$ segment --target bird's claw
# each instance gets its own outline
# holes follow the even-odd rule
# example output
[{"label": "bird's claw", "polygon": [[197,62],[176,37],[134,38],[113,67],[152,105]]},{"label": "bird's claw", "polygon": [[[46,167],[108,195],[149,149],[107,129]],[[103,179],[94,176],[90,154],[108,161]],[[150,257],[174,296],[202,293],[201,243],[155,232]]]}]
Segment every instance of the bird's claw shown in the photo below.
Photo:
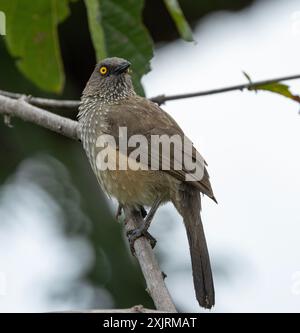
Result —
[{"label": "bird's claw", "polygon": [[151,247],[154,248],[157,242],[156,240],[148,231],[141,228],[138,228],[131,230],[126,233],[127,237],[129,242],[130,248],[132,255],[136,255],[135,254],[134,244],[137,239],[141,237],[145,237],[150,243]]}]

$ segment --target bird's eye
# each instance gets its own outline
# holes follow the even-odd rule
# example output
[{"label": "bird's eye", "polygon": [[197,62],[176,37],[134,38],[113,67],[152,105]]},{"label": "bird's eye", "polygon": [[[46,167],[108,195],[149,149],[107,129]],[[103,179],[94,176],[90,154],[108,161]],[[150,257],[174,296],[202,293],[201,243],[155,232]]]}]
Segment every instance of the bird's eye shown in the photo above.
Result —
[{"label": "bird's eye", "polygon": [[107,74],[108,70],[106,66],[102,66],[99,70],[100,74],[103,75]]}]

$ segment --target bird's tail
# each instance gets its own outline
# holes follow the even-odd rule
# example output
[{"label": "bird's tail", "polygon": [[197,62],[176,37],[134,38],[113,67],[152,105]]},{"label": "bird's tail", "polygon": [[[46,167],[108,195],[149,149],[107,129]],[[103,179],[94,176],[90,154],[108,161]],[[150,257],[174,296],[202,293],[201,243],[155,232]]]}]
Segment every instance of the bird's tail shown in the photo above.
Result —
[{"label": "bird's tail", "polygon": [[210,309],[215,303],[215,298],[213,278],[211,268],[208,250],[203,227],[200,215],[201,205],[200,192],[190,186],[183,191],[180,191],[180,198],[173,202],[180,214],[182,215],[186,229],[189,243],[192,266],[194,285],[197,300],[202,307]]}]

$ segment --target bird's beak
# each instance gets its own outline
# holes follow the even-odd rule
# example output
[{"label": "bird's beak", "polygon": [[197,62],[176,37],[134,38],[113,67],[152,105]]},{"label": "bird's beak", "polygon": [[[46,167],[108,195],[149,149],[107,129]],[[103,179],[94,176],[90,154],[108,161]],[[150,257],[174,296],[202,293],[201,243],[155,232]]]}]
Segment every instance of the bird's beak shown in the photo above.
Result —
[{"label": "bird's beak", "polygon": [[119,74],[123,73],[130,67],[131,63],[127,61],[125,62],[124,62],[118,66],[116,68],[114,72],[119,75]]}]

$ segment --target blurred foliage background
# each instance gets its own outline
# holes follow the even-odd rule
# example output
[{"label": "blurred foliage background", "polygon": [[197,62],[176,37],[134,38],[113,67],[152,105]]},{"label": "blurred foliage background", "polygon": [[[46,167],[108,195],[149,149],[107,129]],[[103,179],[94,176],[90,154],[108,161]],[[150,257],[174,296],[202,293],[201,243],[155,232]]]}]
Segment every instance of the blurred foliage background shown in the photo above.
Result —
[{"label": "blurred foliage background", "polygon": [[[193,26],[209,13],[222,10],[238,11],[252,4],[255,0],[227,0],[199,1],[187,0],[179,1],[180,7],[176,1],[160,0],[77,0],[38,0],[34,1],[16,0],[0,0],[0,10],[6,13],[7,27],[7,36],[0,36],[0,89],[39,96],[79,99],[81,93],[97,60],[107,56],[119,56],[129,59],[133,64],[135,87],[143,94],[143,89],[140,82],[141,77],[150,70],[150,61],[156,48],[178,38],[183,38],[189,41],[193,40],[191,32]],[[85,234],[92,246],[95,258],[93,266],[85,277],[92,285],[104,288],[111,294],[115,307],[127,307],[137,304],[153,307],[151,300],[145,291],[145,283],[136,262],[129,254],[121,226],[114,220],[114,213],[100,190],[82,149],[79,145],[63,137],[32,125],[13,119],[13,129],[9,128],[1,122],[0,127],[1,157],[0,180],[3,185],[13,175],[24,160],[36,156],[41,156],[45,160],[50,156],[61,163],[68,171],[68,176],[79,195],[76,201],[65,184],[66,178],[61,175],[56,163],[46,163],[52,170],[51,176],[32,176],[34,180],[42,186],[64,211],[64,231],[67,237]],[[77,115],[58,111],[61,114],[75,119]],[[74,204],[82,214],[74,210]],[[64,187],[63,192],[57,183]]]}]

